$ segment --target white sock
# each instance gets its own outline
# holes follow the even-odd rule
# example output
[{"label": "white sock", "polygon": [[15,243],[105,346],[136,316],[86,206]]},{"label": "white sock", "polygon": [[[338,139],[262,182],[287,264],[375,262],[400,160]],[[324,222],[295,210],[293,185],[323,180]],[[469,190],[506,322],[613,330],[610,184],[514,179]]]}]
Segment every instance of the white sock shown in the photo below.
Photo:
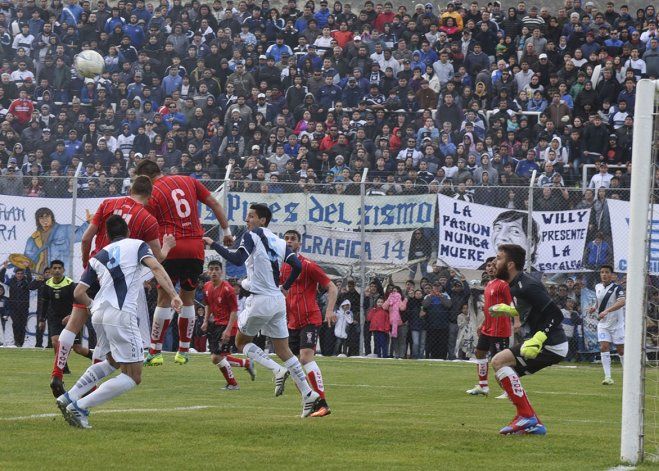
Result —
[{"label": "white sock", "polygon": [[150,347],[158,351],[162,351],[162,345],[159,341],[163,333],[164,325],[166,321],[171,321],[173,317],[173,310],[168,307],[155,307],[151,335],[151,342]]},{"label": "white sock", "polygon": [[319,394],[324,393],[324,385],[321,371],[316,362],[313,361],[302,366],[309,377],[311,384],[315,383],[315,389]]},{"label": "white sock", "polygon": [[278,372],[282,367],[276,362],[269,357],[261,348],[256,345],[252,343],[247,343],[243,349],[243,353],[251,359],[264,367],[270,370],[274,373]]},{"label": "white sock", "polygon": [[619,355],[620,362],[621,364],[621,368],[625,369],[624,368],[624,355],[620,354],[622,355]]},{"label": "white sock", "polygon": [[601,352],[601,358],[603,370],[604,370],[605,378],[610,378],[611,376],[611,361],[610,352]]},{"label": "white sock", "polygon": [[74,386],[68,391],[69,398],[73,401],[77,400],[90,390],[102,379],[113,373],[116,369],[106,360],[99,363],[94,364],[89,367],[78,380]]},{"label": "white sock", "polygon": [[75,340],[76,334],[73,332],[65,328],[60,334],[58,342],[59,342],[58,356],[57,359],[57,368],[64,369],[68,360],[69,355]]},{"label": "white sock", "polygon": [[298,388],[302,395],[302,397],[306,397],[312,390],[306,378],[306,376],[301,364],[297,357],[293,356],[285,362],[284,365],[289,371]]},{"label": "white sock", "polygon": [[78,408],[86,409],[100,405],[128,391],[136,386],[135,381],[129,376],[123,373],[122,373],[117,376],[112,378],[100,385],[98,389],[87,396],[77,401]]},{"label": "white sock", "polygon": [[[195,319],[195,310],[194,306],[183,306],[179,314],[179,347],[182,348],[189,349],[190,345],[190,341],[192,337],[194,331]],[[187,321],[185,324],[186,328],[186,332],[180,332],[182,324],[181,319],[187,319]]]}]

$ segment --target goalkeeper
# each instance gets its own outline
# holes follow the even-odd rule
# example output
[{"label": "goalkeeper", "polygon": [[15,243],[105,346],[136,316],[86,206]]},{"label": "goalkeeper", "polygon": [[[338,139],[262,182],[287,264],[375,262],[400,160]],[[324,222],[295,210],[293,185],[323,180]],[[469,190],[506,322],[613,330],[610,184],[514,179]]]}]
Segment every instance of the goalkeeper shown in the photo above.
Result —
[{"label": "goalkeeper", "polygon": [[517,409],[516,415],[511,422],[500,430],[500,434],[533,434],[544,435],[547,429],[540,421],[530,403],[520,381],[521,376],[534,373],[544,368],[562,361],[568,353],[568,343],[562,326],[563,314],[556,304],[552,301],[544,286],[540,282],[523,272],[527,252],[520,246],[513,244],[504,244],[499,246],[495,261],[495,276],[509,283],[511,295],[516,302],[514,307],[503,305],[494,305],[490,310],[493,316],[520,316],[521,331],[526,340],[521,344],[502,351],[494,356],[492,363],[497,380]]}]

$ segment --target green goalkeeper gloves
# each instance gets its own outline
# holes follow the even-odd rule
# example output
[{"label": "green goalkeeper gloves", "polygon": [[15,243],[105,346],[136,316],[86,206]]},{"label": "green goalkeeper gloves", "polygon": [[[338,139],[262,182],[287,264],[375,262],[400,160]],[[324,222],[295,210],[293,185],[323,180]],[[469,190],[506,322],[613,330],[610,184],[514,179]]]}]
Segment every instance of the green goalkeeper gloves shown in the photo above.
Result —
[{"label": "green goalkeeper gloves", "polygon": [[535,359],[538,355],[544,344],[547,339],[547,335],[543,331],[538,331],[533,337],[525,341],[522,345],[520,351],[522,356],[526,359]]},{"label": "green goalkeeper gloves", "polygon": [[518,312],[514,306],[511,306],[504,303],[500,303],[492,306],[488,309],[491,316],[496,318],[505,316],[510,317],[515,317],[519,315]]}]

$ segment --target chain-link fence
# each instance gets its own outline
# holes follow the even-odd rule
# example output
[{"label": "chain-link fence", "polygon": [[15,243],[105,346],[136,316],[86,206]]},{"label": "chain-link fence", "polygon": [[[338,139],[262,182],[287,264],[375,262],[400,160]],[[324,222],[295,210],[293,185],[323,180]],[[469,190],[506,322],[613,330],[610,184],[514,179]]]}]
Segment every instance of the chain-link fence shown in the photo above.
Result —
[{"label": "chain-link fence", "polygon": [[[605,190],[565,188],[558,177],[540,174],[532,190],[525,186],[474,186],[467,184],[432,183],[426,184],[361,182],[362,174],[349,181],[337,176],[332,183],[314,183],[312,179],[272,176],[258,180],[201,180],[224,205],[235,234],[240,237],[250,202],[266,202],[273,211],[272,229],[280,234],[291,228],[302,233],[302,254],[320,263],[340,287],[339,305],[345,299],[351,301],[352,322],[339,327],[322,327],[320,347],[323,354],[375,354],[375,341],[369,320],[380,296],[387,302],[394,286],[399,287],[403,298],[390,311],[386,353],[379,341],[377,353],[402,357],[467,358],[472,355],[482,317],[482,290],[487,277],[483,275],[484,265],[499,243],[514,242],[527,247],[531,271],[545,282],[551,294],[567,312],[565,327],[575,337],[572,354],[596,352],[596,321],[585,314],[594,302],[594,286],[599,277],[594,270],[604,263],[615,265],[616,271],[625,272],[628,196],[624,178],[615,178]],[[102,198],[128,194],[131,180],[89,176],[49,178],[0,176],[0,193],[4,194],[0,209],[0,261],[9,260],[5,283],[12,278],[11,266],[29,268],[37,283],[52,259],[65,260],[67,274],[75,279],[80,273],[79,240]],[[217,222],[203,204],[200,214],[207,235],[219,239]],[[452,302],[424,306],[424,299],[436,300],[433,285],[449,296]],[[244,268],[227,265],[227,276],[239,278],[245,275]],[[28,312],[37,312],[35,294]],[[595,187],[599,181],[591,175],[589,181]]]}]

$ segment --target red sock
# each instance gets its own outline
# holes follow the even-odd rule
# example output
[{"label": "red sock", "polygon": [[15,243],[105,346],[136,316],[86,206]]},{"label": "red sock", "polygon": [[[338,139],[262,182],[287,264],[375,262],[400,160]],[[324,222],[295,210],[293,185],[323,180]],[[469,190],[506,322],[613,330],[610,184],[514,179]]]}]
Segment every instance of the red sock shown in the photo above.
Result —
[{"label": "red sock", "polygon": [[229,385],[237,385],[237,381],[236,381],[234,376],[230,365],[227,360],[224,358],[217,364],[222,374]]},{"label": "red sock", "polygon": [[55,352],[54,358],[53,371],[52,369],[51,377],[58,377],[59,379],[63,379],[63,370],[58,367],[58,366],[59,344],[59,342],[55,348],[54,354]]},{"label": "red sock", "polygon": [[488,359],[477,359],[477,371],[479,381],[479,385],[484,388],[488,387]]},{"label": "red sock", "polygon": [[496,375],[502,388],[504,389],[515,406],[517,410],[517,415],[523,417],[531,417],[535,415],[535,412],[530,403],[524,389],[521,384],[519,377],[511,367],[504,367],[497,371]]},{"label": "red sock", "polygon": [[247,367],[250,360],[238,358],[231,355],[227,355],[223,357],[228,361],[231,366],[243,367]]},{"label": "red sock", "polygon": [[[152,336],[151,342],[152,346],[149,349],[149,354],[154,355],[160,353],[163,341],[167,331],[171,322],[171,319],[165,319],[163,325],[163,327],[158,338],[153,338]],[[160,348],[153,347],[155,346],[160,347]]]},{"label": "red sock", "polygon": [[316,362],[314,361],[304,365],[304,368],[307,373],[310,385],[314,391],[318,393],[321,399],[325,399],[325,395],[324,386],[322,375],[320,370]]}]

